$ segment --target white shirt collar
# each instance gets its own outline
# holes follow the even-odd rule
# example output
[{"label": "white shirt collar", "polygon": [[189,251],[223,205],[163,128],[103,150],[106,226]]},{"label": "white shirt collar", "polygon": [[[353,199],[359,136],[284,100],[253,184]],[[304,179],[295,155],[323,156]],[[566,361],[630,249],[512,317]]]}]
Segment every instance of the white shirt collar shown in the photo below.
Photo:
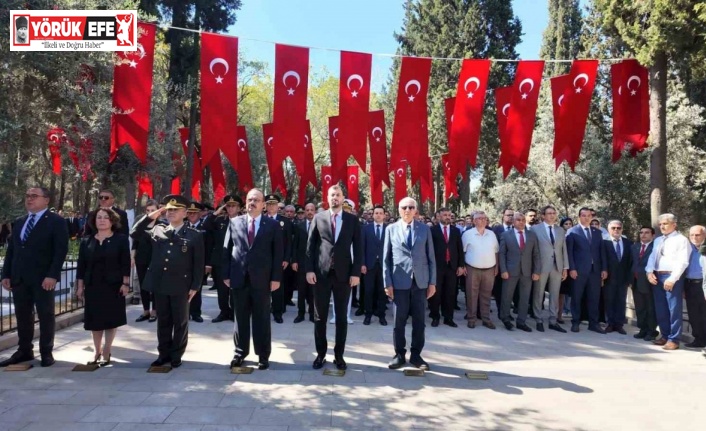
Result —
[{"label": "white shirt collar", "polygon": [[[259,225],[262,214],[260,214],[260,215],[254,218],[255,222]],[[249,215],[247,215],[247,223],[249,224],[252,222],[253,218]]]},{"label": "white shirt collar", "polygon": [[28,216],[30,216],[33,214],[35,214],[35,222],[44,215],[44,213],[49,209],[47,208],[44,209],[39,211],[35,213],[28,212]]},{"label": "white shirt collar", "polygon": [[556,224],[549,225],[548,223],[544,222],[542,223],[544,224],[546,228],[553,228]]}]

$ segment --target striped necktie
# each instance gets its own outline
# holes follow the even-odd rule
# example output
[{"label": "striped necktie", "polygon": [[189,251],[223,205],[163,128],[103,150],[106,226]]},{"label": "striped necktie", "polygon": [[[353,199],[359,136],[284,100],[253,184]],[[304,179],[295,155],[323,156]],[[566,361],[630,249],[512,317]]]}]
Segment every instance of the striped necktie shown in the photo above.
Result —
[{"label": "striped necktie", "polygon": [[22,240],[23,243],[26,242],[29,236],[35,225],[35,214],[31,214],[24,233]]}]

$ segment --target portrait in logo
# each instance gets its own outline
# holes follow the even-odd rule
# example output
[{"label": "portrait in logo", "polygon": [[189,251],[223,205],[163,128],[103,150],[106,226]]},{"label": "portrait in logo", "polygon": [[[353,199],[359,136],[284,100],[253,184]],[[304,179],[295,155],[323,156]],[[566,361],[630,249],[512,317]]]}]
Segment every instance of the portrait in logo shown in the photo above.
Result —
[{"label": "portrait in logo", "polygon": [[29,45],[29,16],[20,15],[22,16],[15,16],[14,23],[14,45]]}]

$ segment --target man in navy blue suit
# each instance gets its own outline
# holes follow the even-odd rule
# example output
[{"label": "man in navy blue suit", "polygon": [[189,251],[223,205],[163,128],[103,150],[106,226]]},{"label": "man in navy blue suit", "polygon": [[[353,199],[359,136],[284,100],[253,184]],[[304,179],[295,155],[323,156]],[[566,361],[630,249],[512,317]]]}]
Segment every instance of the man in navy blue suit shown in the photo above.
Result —
[{"label": "man in navy blue suit", "polygon": [[622,223],[618,220],[612,220],[608,224],[610,239],[604,241],[608,272],[603,291],[608,326],[604,329],[606,333],[615,332],[625,335],[626,331],[624,330],[627,289],[632,282],[633,277],[632,270],[633,261],[632,250],[632,242],[622,236],[623,230]]},{"label": "man in navy blue suit", "polygon": [[373,212],[373,223],[366,224],[363,228],[363,242],[364,264],[361,269],[364,279],[365,292],[363,296],[364,300],[363,308],[365,312],[364,325],[370,325],[372,314],[376,311],[381,325],[386,327],[387,323],[385,316],[386,306],[386,296],[384,292],[383,277],[383,264],[382,260],[384,239],[387,226],[384,222],[384,207],[381,205],[375,205]]},{"label": "man in navy blue suit", "polygon": [[581,304],[585,293],[587,300],[589,319],[589,331],[605,334],[599,323],[599,302],[601,290],[601,281],[607,279],[607,263],[601,230],[590,227],[591,215],[590,209],[584,207],[579,210],[579,223],[568,231],[566,238],[569,261],[569,275],[574,281],[571,294],[572,332],[579,332],[581,313]]}]

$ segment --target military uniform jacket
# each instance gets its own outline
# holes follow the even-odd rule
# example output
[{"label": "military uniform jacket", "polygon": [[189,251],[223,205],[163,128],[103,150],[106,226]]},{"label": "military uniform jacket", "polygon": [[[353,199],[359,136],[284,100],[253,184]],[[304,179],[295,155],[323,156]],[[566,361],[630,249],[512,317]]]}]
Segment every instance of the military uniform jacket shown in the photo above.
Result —
[{"label": "military uniform jacket", "polygon": [[204,243],[201,233],[184,225],[176,232],[168,226],[157,225],[152,228],[148,227],[150,221],[149,217],[145,217],[133,227],[133,232],[144,231],[152,241],[152,258],[145,277],[144,289],[156,294],[169,295],[187,294],[189,290],[200,290],[205,270],[205,256]]}]

